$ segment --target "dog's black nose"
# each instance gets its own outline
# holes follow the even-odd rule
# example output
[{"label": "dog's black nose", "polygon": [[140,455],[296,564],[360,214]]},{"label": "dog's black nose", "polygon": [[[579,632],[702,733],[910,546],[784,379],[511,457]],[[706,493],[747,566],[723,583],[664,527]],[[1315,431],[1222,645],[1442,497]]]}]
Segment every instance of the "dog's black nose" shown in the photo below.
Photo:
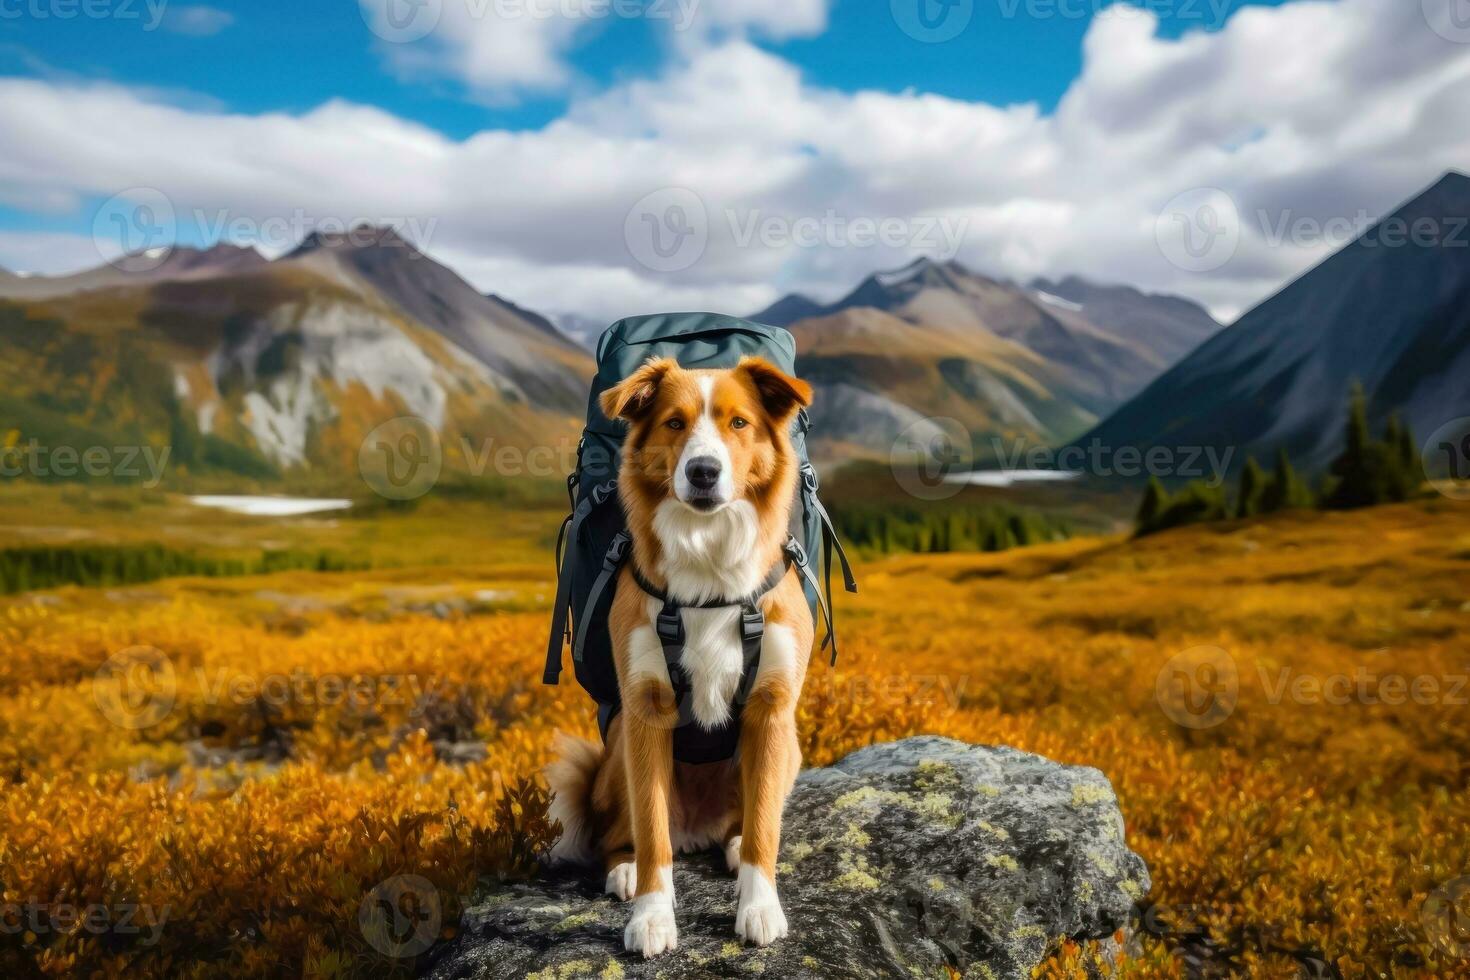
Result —
[{"label": "dog's black nose", "polygon": [[720,479],[721,469],[719,461],[713,456],[701,456],[690,460],[686,466],[686,476],[691,486],[697,490],[706,491],[714,489]]}]

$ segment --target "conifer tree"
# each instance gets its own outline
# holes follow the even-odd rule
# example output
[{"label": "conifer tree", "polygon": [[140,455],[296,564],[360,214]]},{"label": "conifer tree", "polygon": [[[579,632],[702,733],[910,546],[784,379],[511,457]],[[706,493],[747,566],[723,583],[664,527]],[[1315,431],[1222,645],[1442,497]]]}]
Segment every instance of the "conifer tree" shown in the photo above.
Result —
[{"label": "conifer tree", "polygon": [[1136,516],[1136,522],[1140,529],[1151,526],[1168,505],[1169,499],[1168,493],[1157,476],[1151,476],[1145,491],[1144,496]]},{"label": "conifer tree", "polygon": [[1299,478],[1284,447],[1278,450],[1275,468],[1270,480],[1263,491],[1259,506],[1259,513],[1269,513],[1283,510],[1313,507],[1313,499],[1310,489]]},{"label": "conifer tree", "polygon": [[1236,505],[1236,516],[1242,518],[1253,516],[1260,512],[1262,499],[1266,486],[1266,476],[1253,456],[1248,456],[1240,475],[1240,481]]}]

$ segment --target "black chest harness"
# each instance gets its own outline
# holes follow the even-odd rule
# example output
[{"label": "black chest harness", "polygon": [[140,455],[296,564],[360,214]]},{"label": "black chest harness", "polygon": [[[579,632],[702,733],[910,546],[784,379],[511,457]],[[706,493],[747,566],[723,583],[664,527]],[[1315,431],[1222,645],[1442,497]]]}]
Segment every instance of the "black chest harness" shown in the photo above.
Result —
[{"label": "black chest harness", "polygon": [[[697,764],[733,758],[738,741],[741,711],[748,700],[758,673],[766,623],[759,603],[782,582],[791,567],[796,567],[818,599],[827,633],[822,646],[832,645],[832,663],[837,659],[830,610],[823,598],[805,552],[794,536],[787,536],[781,556],[755,591],[741,598],[720,597],[695,603],[681,603],[647,580],[635,562],[629,562],[629,571],[640,590],[663,605],[653,624],[664,654],[664,659],[678,711],[678,723],[674,730],[674,757],[680,761]],[[716,729],[705,729],[693,717],[693,684],[682,662],[687,637],[681,610],[739,608],[738,621],[742,651],[742,671],[727,723]],[[601,706],[598,722],[605,741],[610,723],[621,708],[617,705]],[[631,537],[618,552],[620,560]],[[616,568],[604,570],[615,574]]]}]

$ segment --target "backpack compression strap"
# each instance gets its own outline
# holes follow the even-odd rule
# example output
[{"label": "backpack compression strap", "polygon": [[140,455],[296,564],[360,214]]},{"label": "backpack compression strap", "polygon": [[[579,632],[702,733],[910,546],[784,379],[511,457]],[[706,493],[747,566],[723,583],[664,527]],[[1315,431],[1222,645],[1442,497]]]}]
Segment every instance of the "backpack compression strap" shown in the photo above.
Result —
[{"label": "backpack compression strap", "polygon": [[[848,559],[836,532],[830,516],[817,494],[819,486],[815,468],[808,464],[802,468],[802,478],[807,506],[819,519],[824,550],[825,614],[827,633],[822,645],[823,649],[831,642],[833,649],[831,662],[835,666],[837,656],[836,649],[836,638],[832,623],[833,605],[831,583],[832,561],[834,550],[841,565],[846,589],[849,593],[857,593],[858,587]],[[801,562],[802,570],[819,604],[823,606],[823,594],[805,562]]]},{"label": "backpack compression strap", "polygon": [[[561,668],[562,647],[571,639],[569,620],[572,584],[570,570],[566,567],[561,545],[565,539],[568,549],[576,542],[582,525],[594,510],[615,494],[618,483],[614,480],[595,486],[576,506],[558,536],[558,558],[559,564],[558,585],[553,607],[553,616],[542,682],[548,685],[558,685]],[[574,649],[574,655],[580,653],[580,642]],[[585,637],[585,622],[579,632]]]}]

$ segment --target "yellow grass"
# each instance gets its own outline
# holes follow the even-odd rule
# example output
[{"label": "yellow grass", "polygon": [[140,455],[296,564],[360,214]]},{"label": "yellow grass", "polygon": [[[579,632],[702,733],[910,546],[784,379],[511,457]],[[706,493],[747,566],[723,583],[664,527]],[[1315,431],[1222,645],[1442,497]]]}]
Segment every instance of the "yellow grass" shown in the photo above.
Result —
[{"label": "yellow grass", "polygon": [[[119,590],[67,590],[0,603],[0,880],[9,917],[0,936],[0,973],[375,976],[411,968],[373,947],[358,923],[364,896],[396,874],[422,875],[438,891],[446,936],[480,875],[527,872],[530,852],[547,841],[543,796],[522,781],[546,762],[553,729],[593,730],[579,689],[539,686],[549,581],[550,515],[500,516],[468,506],[381,517],[371,532],[349,522],[303,525],[315,542],[372,541],[381,561],[405,567],[359,575],[286,574],[255,579],[173,581]],[[1331,962],[1346,976],[1470,976],[1470,960],[1454,957],[1431,893],[1470,871],[1470,712],[1462,679],[1470,670],[1470,511],[1443,501],[1350,514],[1308,514],[1168,533],[1139,542],[1095,538],[998,555],[913,556],[865,564],[862,595],[838,600],[843,663],[813,668],[800,715],[808,764],[824,764],[866,743],[924,732],[1012,745],[1104,771],[1120,793],[1132,842],[1153,871],[1140,947],[1119,968],[1127,976],[1183,976],[1179,937],[1206,932],[1230,953],[1222,971],[1291,977],[1306,956]],[[45,918],[60,909],[136,907],[161,924],[130,934]],[[1065,947],[1042,973],[1080,977],[1092,950]],[[484,743],[485,759],[465,764],[441,761],[450,744]],[[244,522],[229,535],[295,534],[289,523]],[[1201,679],[1191,714],[1183,682]],[[105,517],[75,522],[101,536]]]}]

